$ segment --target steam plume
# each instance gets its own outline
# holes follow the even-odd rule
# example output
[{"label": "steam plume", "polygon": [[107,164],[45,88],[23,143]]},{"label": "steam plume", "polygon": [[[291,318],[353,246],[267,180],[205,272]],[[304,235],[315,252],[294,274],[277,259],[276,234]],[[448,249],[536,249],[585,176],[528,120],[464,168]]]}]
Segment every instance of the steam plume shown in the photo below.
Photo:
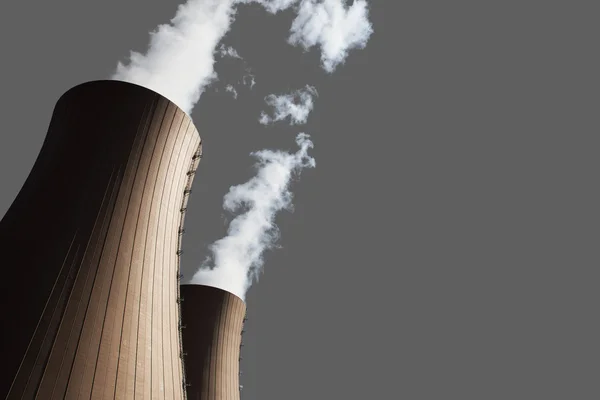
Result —
[{"label": "steam plume", "polygon": [[234,86],[230,84],[225,87],[225,89],[226,91],[232,93],[234,99],[237,99],[238,95],[238,93]]},{"label": "steam plume", "polygon": [[365,0],[355,0],[350,7],[345,7],[345,0],[303,0],[300,5],[297,16],[292,25],[289,42],[294,45],[300,45],[307,50],[314,46],[320,46],[322,66],[328,72],[333,72],[339,64],[344,62],[350,49],[365,47],[373,31],[372,26],[368,19],[368,6]]},{"label": "steam plume", "polygon": [[237,50],[230,46],[226,46],[222,44],[221,45],[218,50],[219,55],[222,57],[229,57],[237,59],[242,59],[242,58],[237,51]]},{"label": "steam plume", "polygon": [[354,0],[350,6],[346,6],[347,0],[236,0],[240,3],[259,3],[269,12],[276,13],[295,5],[297,15],[291,26],[288,42],[293,45],[302,46],[306,51],[315,46],[320,47],[322,67],[329,73],[333,72],[337,66],[345,61],[349,50],[356,48],[364,48],[373,32],[372,25],[368,18],[368,3],[364,0]]},{"label": "steam plume", "polygon": [[[112,79],[122,80],[150,88],[168,98],[189,114],[205,89],[216,77],[214,69],[215,55],[234,57],[239,56],[234,49],[222,47],[219,51],[215,51],[233,21],[236,4],[257,3],[273,14],[294,6],[297,14],[290,29],[289,43],[308,50],[314,47],[320,47],[322,68],[331,73],[346,60],[349,50],[365,46],[373,30],[368,18],[368,8],[365,0],[356,0],[348,7],[345,0],[189,0],[183,5],[179,6],[175,16],[168,25],[160,25],[152,34],[147,54],[131,52],[128,65],[119,63]],[[232,220],[227,236],[214,243],[210,249],[212,254],[189,282],[215,286],[228,290],[242,298],[261,270],[263,252],[273,246],[278,234],[274,219],[277,212],[291,207],[291,194],[288,188],[293,173],[315,165],[315,160],[306,153],[313,146],[308,135],[298,134],[297,141],[300,148],[295,154],[279,151],[263,150],[252,154],[258,159],[256,176],[244,184],[232,187],[224,199],[224,208],[232,212],[246,210]],[[265,114],[261,119],[265,123],[282,120],[289,117],[292,124],[304,123],[313,106],[311,97],[316,95],[316,89],[307,86],[308,94],[307,101],[295,104],[284,97],[272,95],[265,100],[276,109],[272,118]],[[255,84],[254,76],[251,76],[250,89]]]},{"label": "steam plume", "polygon": [[256,83],[255,77],[252,73],[248,72],[245,76],[244,74],[243,81],[244,85],[247,85],[252,90]]},{"label": "steam plume", "polygon": [[229,28],[233,18],[233,0],[189,0],[186,4],[180,5],[170,25],[160,25],[151,35],[150,45],[145,55],[135,52],[130,53],[130,63],[126,65],[119,63],[112,79],[126,81],[146,87],[159,93],[175,103],[182,109],[189,114],[200,97],[205,87],[215,78],[214,65],[214,53],[216,47]]},{"label": "steam plume", "polygon": [[263,253],[273,246],[279,234],[274,221],[278,211],[291,208],[292,195],[289,189],[289,184],[294,172],[299,172],[306,167],[315,167],[315,160],[308,155],[308,149],[314,147],[308,135],[301,133],[296,137],[296,142],[300,148],[295,154],[282,151],[263,150],[251,154],[258,159],[257,168],[257,175],[244,184],[231,187],[224,199],[224,209],[233,213],[243,209],[247,211],[234,218],[230,224],[227,235],[210,246],[212,256],[207,259],[189,282],[216,287],[226,290],[244,299],[247,290],[260,273],[263,262]]},{"label": "steam plume", "polygon": [[278,95],[271,94],[265,98],[266,103],[270,106],[274,108],[274,115],[272,118],[263,111],[258,121],[262,124],[267,124],[283,120],[289,117],[291,125],[298,124],[302,124],[306,123],[309,114],[312,110],[314,106],[313,97],[319,95],[314,87],[307,85],[304,89],[300,89],[290,94]]},{"label": "steam plume", "polygon": [[269,12],[273,14],[286,9],[298,2],[298,0],[236,0],[237,3],[247,4],[250,3],[255,3],[259,4],[265,8]]},{"label": "steam plume", "polygon": [[[175,15],[170,24],[160,25],[152,34],[147,54],[132,51],[128,65],[119,63],[112,79],[125,81],[147,87],[168,98],[189,114],[200,97],[205,87],[216,78],[214,70],[214,54],[217,46],[231,25],[236,3],[259,3],[270,12],[275,13],[297,4],[299,0],[189,0],[184,4],[179,6]],[[344,0],[301,0],[297,8],[297,17],[292,23],[289,43],[301,46],[307,50],[314,46],[320,46],[323,69],[332,73],[338,64],[343,63],[349,50],[356,47],[361,48],[365,46],[373,30],[368,18],[368,7],[365,0],[355,0],[351,6],[347,7]],[[229,48],[223,48],[224,53],[229,55]]]}]

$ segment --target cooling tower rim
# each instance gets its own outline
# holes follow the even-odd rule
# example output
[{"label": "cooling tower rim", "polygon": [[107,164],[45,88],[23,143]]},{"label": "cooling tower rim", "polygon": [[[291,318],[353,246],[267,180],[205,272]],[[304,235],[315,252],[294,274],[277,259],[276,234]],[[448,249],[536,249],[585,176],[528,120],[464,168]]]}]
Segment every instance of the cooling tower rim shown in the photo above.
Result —
[{"label": "cooling tower rim", "polygon": [[233,296],[234,296],[245,304],[246,302],[239,296],[234,293],[231,292],[222,288],[214,286],[201,284],[187,283],[181,283],[180,286],[199,286],[206,287],[220,291],[228,293]]},{"label": "cooling tower rim", "polygon": [[63,93],[59,98],[57,102],[61,100],[62,98],[68,96],[72,92],[80,89],[80,88],[92,85],[127,85],[143,89],[161,97],[175,105],[178,109],[182,112],[193,122],[192,117],[174,102],[168,98],[161,94],[155,91],[144,86],[129,82],[121,80],[109,79],[104,79],[102,80],[93,80],[84,82],[76,85],[70,88]]}]

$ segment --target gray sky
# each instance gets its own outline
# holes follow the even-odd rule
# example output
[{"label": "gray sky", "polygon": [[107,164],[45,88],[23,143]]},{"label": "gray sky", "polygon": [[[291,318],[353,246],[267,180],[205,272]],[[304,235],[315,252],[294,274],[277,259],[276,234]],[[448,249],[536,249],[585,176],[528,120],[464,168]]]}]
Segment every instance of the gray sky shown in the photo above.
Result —
[{"label": "gray sky", "polygon": [[[242,365],[243,399],[479,399],[598,399],[598,351],[597,292],[598,200],[597,179],[598,91],[597,10],[580,2],[411,2],[369,0],[375,32],[365,50],[354,51],[332,76],[320,69],[318,52],[305,52],[286,43],[293,12],[270,16],[259,6],[243,6],[224,42],[233,46],[246,61],[228,60],[215,67],[222,80],[207,90],[191,114],[206,146],[186,215],[183,270],[194,270],[207,254],[206,246],[225,235],[228,219],[222,210],[222,198],[231,185],[242,183],[253,175],[249,152],[266,148],[295,150],[294,136],[302,130],[312,135],[317,168],[305,170],[293,187],[295,212],[283,212],[277,219],[281,232],[280,248],[266,254],[265,272],[248,293],[249,316]],[[2,131],[0,137],[0,215],[4,215],[25,180],[40,149],[55,102],[64,91],[83,81],[108,78],[132,50],[145,52],[149,31],[173,17],[177,3],[139,0],[1,2],[0,17]],[[306,126],[273,125],[266,127],[258,123],[266,95],[303,88],[308,83],[320,92]],[[258,82],[252,91],[239,86],[237,101],[224,88],[241,78],[247,65]]]}]

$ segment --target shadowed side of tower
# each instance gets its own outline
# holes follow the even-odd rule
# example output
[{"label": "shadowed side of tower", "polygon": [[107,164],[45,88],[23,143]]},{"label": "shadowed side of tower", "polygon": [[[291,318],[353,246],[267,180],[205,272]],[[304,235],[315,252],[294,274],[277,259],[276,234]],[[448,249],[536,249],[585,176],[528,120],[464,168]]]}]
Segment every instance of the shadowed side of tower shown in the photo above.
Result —
[{"label": "shadowed side of tower", "polygon": [[187,396],[189,400],[240,400],[239,371],[239,362],[242,330],[246,311],[246,305],[240,298],[226,291],[212,287],[200,285],[181,285],[182,307],[182,330],[185,372],[187,387]]},{"label": "shadowed side of tower", "polygon": [[12,399],[114,398],[175,399],[184,397],[180,341],[177,329],[178,322],[179,232],[192,178],[201,154],[200,137],[190,118],[174,104],[151,90],[125,82],[97,81],[83,84],[68,91],[57,102],[46,138],[35,164],[19,194],[0,223],[0,248],[4,276],[0,284],[0,310],[5,328],[2,343],[3,373],[0,379],[0,396]]}]

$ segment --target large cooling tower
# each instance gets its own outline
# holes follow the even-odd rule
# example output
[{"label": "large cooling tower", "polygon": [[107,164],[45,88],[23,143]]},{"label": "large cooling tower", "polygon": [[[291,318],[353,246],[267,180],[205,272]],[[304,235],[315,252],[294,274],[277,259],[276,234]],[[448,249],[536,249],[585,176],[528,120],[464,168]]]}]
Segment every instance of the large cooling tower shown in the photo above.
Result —
[{"label": "large cooling tower", "polygon": [[180,290],[182,301],[182,317],[183,327],[182,332],[187,385],[187,395],[189,400],[240,400],[239,381],[239,362],[242,332],[246,309],[245,303],[238,297],[226,291],[213,287],[198,285],[182,285]]},{"label": "large cooling tower", "polygon": [[12,399],[84,399],[95,398],[178,399],[184,397],[178,290],[180,240],[188,193],[201,152],[200,138],[189,116],[165,98],[143,87],[117,81],[98,81],[83,84],[68,91],[57,103],[43,147],[22,189],[0,224],[0,249],[2,268],[0,307],[3,329],[0,396]]}]

